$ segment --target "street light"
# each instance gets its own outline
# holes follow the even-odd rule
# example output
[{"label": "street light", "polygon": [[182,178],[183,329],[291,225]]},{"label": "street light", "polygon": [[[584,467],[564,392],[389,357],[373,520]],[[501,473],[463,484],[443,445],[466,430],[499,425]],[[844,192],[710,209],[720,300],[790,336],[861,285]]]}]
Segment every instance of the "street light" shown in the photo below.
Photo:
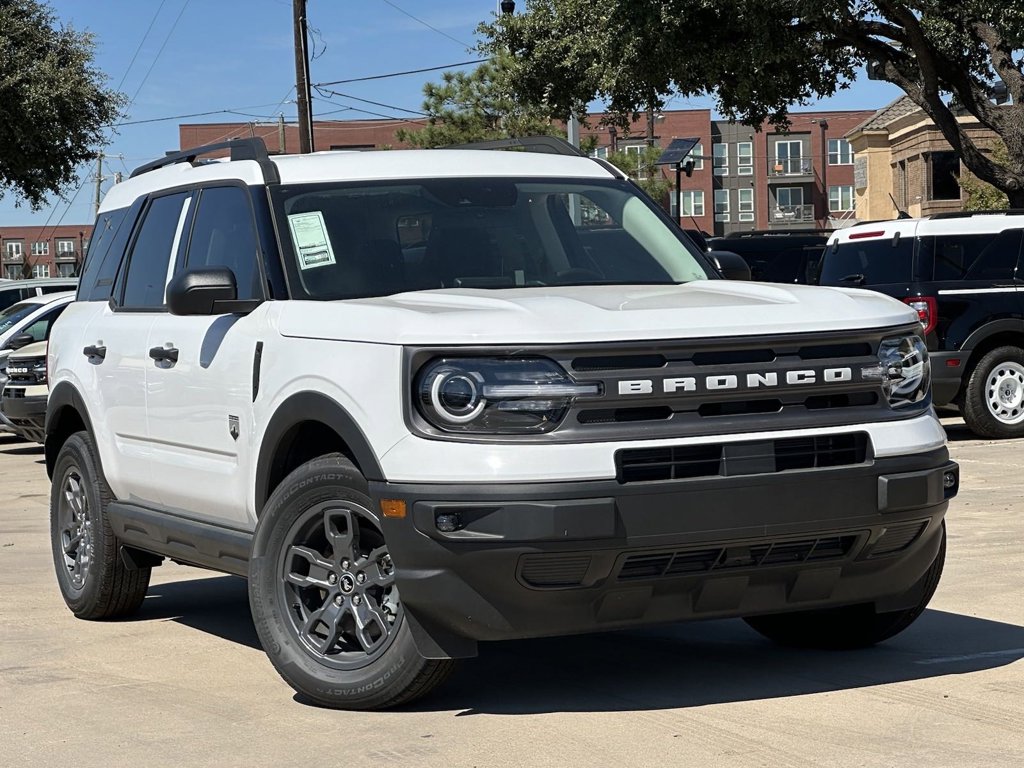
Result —
[{"label": "street light", "polygon": [[503,15],[510,15],[514,13],[515,9],[515,4],[514,0],[503,0],[499,3],[500,11]]}]

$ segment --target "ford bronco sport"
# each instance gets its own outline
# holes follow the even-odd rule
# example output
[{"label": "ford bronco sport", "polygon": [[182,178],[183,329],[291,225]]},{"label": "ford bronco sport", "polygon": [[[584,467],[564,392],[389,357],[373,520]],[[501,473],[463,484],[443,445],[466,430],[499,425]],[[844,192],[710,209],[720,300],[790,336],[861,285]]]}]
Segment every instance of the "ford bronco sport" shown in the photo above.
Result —
[{"label": "ford bronco sport", "polygon": [[[692,619],[738,617],[779,643],[852,648],[882,641],[913,623],[935,591],[945,556],[944,513],[959,484],[929,397],[930,367],[916,312],[889,297],[867,291],[726,281],[640,190],[609,164],[579,156],[479,150],[340,152],[270,158],[259,140],[244,140],[177,153],[144,166],[106,194],[77,295],[51,334],[45,462],[52,481],[52,547],[59,587],[73,614],[89,620],[127,616],[141,606],[152,568],[166,558],[246,577],[258,637],[275,669],[308,701],[339,708],[380,708],[408,702],[440,684],[457,658],[475,655],[479,642],[605,630]],[[230,159],[201,163],[201,153],[230,149]]]}]

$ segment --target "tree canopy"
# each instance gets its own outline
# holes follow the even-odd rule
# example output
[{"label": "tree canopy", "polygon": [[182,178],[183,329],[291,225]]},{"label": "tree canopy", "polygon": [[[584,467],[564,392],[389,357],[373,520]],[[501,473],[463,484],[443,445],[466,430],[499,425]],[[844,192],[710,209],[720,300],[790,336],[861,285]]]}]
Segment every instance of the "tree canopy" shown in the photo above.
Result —
[{"label": "tree canopy", "polygon": [[105,143],[104,129],[120,115],[123,97],[106,87],[106,76],[93,66],[94,41],[92,35],[58,24],[51,10],[36,0],[0,0],[0,171],[0,198],[7,192],[13,193],[17,202],[26,201],[34,208],[42,207],[48,194],[58,194],[77,180],[76,167],[93,157]]},{"label": "tree canopy", "polygon": [[[859,66],[867,66],[871,76],[896,84],[933,120],[973,174],[1006,193],[1014,207],[1024,207],[1024,75],[1020,53],[1024,46],[1024,6],[1017,0],[693,0],[526,0],[524,13],[482,27],[484,52],[508,53],[508,82],[520,99],[545,105],[555,114],[584,113],[586,104],[596,98],[607,101],[610,113],[626,116],[651,106],[660,107],[667,96],[712,93],[722,114],[758,128],[765,120],[784,128],[790,107],[850,87]],[[1007,146],[1007,161],[1001,163],[982,150],[956,119],[960,108],[996,133]],[[1013,103],[997,106],[992,97],[995,84],[1003,87]]]},{"label": "tree canopy", "polygon": [[536,103],[524,104],[517,100],[504,75],[503,63],[500,59],[482,64],[471,72],[443,72],[441,84],[427,83],[424,87],[423,111],[427,114],[427,125],[421,129],[399,129],[395,134],[399,140],[420,148],[433,148],[494,139],[546,134],[563,135],[551,121],[550,114],[543,106]]}]

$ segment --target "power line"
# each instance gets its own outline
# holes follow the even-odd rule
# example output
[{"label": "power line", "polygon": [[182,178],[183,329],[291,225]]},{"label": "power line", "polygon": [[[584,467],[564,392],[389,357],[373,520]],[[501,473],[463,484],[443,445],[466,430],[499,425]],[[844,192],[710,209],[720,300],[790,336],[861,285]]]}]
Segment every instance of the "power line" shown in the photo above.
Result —
[{"label": "power line", "polygon": [[460,45],[468,49],[474,47],[462,41],[457,39],[441,30],[431,25],[427,22],[411,14],[389,0],[383,0],[384,3],[431,30]]},{"label": "power line", "polygon": [[279,108],[287,98],[287,96],[281,102],[246,106],[235,108],[214,110],[202,112],[176,115],[145,119],[127,122],[118,124],[118,127],[144,124],[174,120],[194,117],[207,116],[218,114],[238,114],[246,116],[253,116],[270,119],[274,116],[250,115],[240,110],[263,108],[261,107],[272,107]]},{"label": "power line", "polygon": [[489,60],[487,59],[474,60],[443,65],[425,68],[395,72],[377,75],[323,82],[319,83],[312,83],[313,87],[327,86],[369,81],[442,70],[483,63]]},{"label": "power line", "polygon": [[150,66],[132,97],[130,102],[129,107],[134,103],[160,58],[191,0],[185,0],[182,7],[167,33]]},{"label": "power line", "polygon": [[133,66],[143,46],[154,26],[156,21],[166,2],[166,0],[161,1],[148,26],[137,47],[134,52],[126,70],[115,90],[119,91],[130,73]]},{"label": "power line", "polygon": [[430,117],[427,114],[419,111],[407,109],[387,104],[361,98],[329,89],[317,87],[316,89],[322,98],[326,99],[325,93],[334,96],[349,99],[351,100],[397,111],[424,117]]}]

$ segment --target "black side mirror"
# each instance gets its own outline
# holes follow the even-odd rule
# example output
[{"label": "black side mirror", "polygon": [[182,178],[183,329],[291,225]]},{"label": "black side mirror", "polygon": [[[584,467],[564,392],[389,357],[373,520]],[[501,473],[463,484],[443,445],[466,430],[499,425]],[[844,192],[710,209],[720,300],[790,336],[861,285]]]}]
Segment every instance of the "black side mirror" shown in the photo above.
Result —
[{"label": "black side mirror", "polygon": [[235,275],[227,267],[198,267],[185,270],[173,278],[167,287],[167,302],[171,313],[177,315],[208,315],[249,312],[257,306],[259,301],[238,301]]},{"label": "black side mirror", "polygon": [[17,335],[10,339],[5,347],[12,350],[16,350],[33,343],[37,341],[30,333],[23,333]]},{"label": "black side mirror", "polygon": [[705,254],[712,264],[726,279],[751,281],[751,270],[746,261],[739,255],[731,251],[713,250]]}]

